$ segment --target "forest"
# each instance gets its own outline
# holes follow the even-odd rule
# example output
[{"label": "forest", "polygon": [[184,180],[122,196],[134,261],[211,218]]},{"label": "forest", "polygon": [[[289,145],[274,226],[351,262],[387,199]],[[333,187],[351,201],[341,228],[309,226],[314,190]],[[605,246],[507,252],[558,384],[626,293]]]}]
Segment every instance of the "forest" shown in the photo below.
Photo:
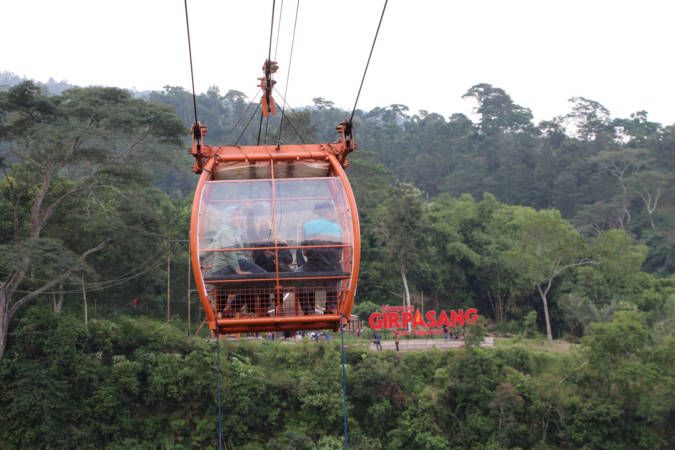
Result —
[{"label": "forest", "polygon": [[[410,303],[436,309],[476,307],[481,314],[483,331],[505,339],[496,349],[466,348],[460,352],[371,353],[354,341],[348,348],[350,443],[356,448],[670,448],[675,417],[675,341],[673,337],[675,310],[675,126],[650,122],[646,111],[615,119],[601,103],[582,97],[570,99],[570,111],[535,125],[531,110],[515,103],[502,88],[476,83],[464,96],[476,104],[476,118],[411,111],[401,104],[355,113],[357,149],[350,157],[349,177],[358,200],[362,239],[362,266],[355,311],[362,318],[385,304]],[[213,343],[189,337],[200,323],[199,308],[191,290],[186,239],[195,178],[187,151],[190,125],[193,120],[192,95],[178,86],[139,95],[115,88],[73,87],[52,93],[38,83],[18,80],[0,90],[0,415],[2,447],[183,448],[214,446],[216,374]],[[228,342],[222,346],[227,448],[341,448],[341,400],[338,344],[288,345],[277,342]],[[255,143],[257,129],[245,125],[256,105],[240,91],[221,93],[215,86],[197,97],[199,118],[209,126],[207,144]],[[319,96],[312,105],[286,112],[289,125],[279,134],[279,118],[271,119],[265,142],[333,142],[335,125],[348,114]],[[563,339],[573,347],[559,353],[529,344]]]}]

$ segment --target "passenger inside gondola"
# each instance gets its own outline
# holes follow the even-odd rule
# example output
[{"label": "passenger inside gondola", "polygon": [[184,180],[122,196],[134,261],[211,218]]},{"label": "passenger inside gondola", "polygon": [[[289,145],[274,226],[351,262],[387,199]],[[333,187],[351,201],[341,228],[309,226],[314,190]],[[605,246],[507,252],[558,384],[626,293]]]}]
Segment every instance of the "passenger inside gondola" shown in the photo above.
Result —
[{"label": "passenger inside gondola", "polygon": [[[314,212],[317,217],[307,222],[303,226],[303,235],[302,246],[314,246],[337,245],[341,244],[342,236],[342,230],[340,226],[337,222],[337,214],[335,210],[329,202],[320,202],[314,208]],[[302,268],[304,272],[340,271],[341,248],[322,248],[304,248],[303,253],[305,261]]]},{"label": "passenger inside gondola", "polygon": [[352,263],[350,228],[344,226],[352,221],[334,180],[312,179],[285,179],[271,183],[265,180],[245,181],[219,181],[206,185],[201,216],[200,251],[201,268],[206,289],[214,311],[219,319],[335,314],[348,288],[349,269]]},{"label": "passenger inside gondola", "polygon": [[214,280],[233,274],[245,274],[262,273],[267,272],[254,262],[249,252],[227,249],[243,248],[242,226],[244,222],[242,207],[232,206],[224,210],[222,227],[217,231],[207,246],[211,250],[202,261],[205,275],[205,279]]},{"label": "passenger inside gondola", "polygon": [[[330,202],[322,202],[315,205],[314,210],[316,217],[303,225],[303,239],[300,245],[309,247],[303,249],[304,263],[300,269],[305,272],[310,272],[334,275],[338,275],[341,271],[341,265],[342,247],[324,247],[328,245],[338,245],[342,243],[342,230],[337,221],[337,214]],[[299,290],[300,304],[304,314],[314,314],[316,309],[316,295],[320,290],[324,293],[326,301],[325,313],[335,313],[337,309],[338,293],[338,282],[331,280],[322,280],[309,283],[312,287]]]},{"label": "passenger inside gondola", "polygon": [[[259,274],[266,273],[265,269],[256,264],[250,251],[234,250],[251,246],[247,243],[250,233],[244,229],[245,219],[244,206],[231,206],[226,208],[219,214],[212,214],[219,219],[217,231],[210,233],[210,238],[206,247],[209,250],[202,259],[202,265],[205,275],[205,281],[216,281],[229,278],[235,275],[242,275],[246,278]],[[267,309],[264,295],[262,291],[247,289],[237,285],[230,285],[229,289],[216,289],[212,291],[219,317],[233,317],[245,309],[248,313],[263,315]]]},{"label": "passenger inside gondola", "polygon": [[[264,217],[257,222],[255,241],[250,246],[261,250],[253,250],[253,259],[256,264],[268,272],[274,275],[277,270],[277,254],[278,256],[278,269],[279,273],[287,273],[293,271],[293,256],[291,252],[288,248],[283,248],[289,245],[283,241],[276,240],[279,248],[277,252],[269,247],[275,247],[272,220]],[[260,305],[259,309],[271,312],[270,308],[274,308],[274,305],[282,305],[283,299],[287,292],[285,291],[277,291],[275,288],[275,281],[269,281],[271,282],[257,283],[259,297],[258,301]]]},{"label": "passenger inside gondola", "polygon": [[[262,250],[253,250],[253,259],[254,263],[268,272],[276,272],[277,268],[277,264],[275,251],[268,247],[274,247],[275,243],[273,235],[272,221],[267,218],[263,218],[258,221],[256,233],[256,238],[251,247],[260,248]],[[279,260],[278,265],[279,272],[289,272],[293,271],[292,265],[293,261],[293,256],[291,252],[288,248],[279,248],[278,253]],[[288,247],[287,243],[279,240],[276,244],[280,247]]]}]

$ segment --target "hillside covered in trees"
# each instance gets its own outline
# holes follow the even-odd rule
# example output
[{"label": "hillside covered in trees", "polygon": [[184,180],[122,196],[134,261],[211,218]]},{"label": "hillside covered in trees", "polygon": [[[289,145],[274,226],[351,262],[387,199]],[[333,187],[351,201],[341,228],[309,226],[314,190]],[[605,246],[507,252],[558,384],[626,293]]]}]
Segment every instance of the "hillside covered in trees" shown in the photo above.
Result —
[{"label": "hillside covered in trees", "polygon": [[[652,336],[641,313],[620,311],[612,322],[593,326],[576,352],[558,353],[529,350],[519,345],[494,349],[472,348],[450,352],[430,351],[417,353],[371,352],[352,344],[346,351],[350,447],[357,449],[493,449],[534,448],[643,449],[668,448],[673,439],[673,344]],[[216,372],[213,342],[187,338],[176,329],[153,321],[136,319],[98,320],[85,327],[80,320],[52,314],[48,309],[33,307],[14,329],[17,336],[0,366],[0,442],[3,448],[67,447],[72,448],[215,448],[217,420],[216,405]],[[305,342],[293,345],[282,341],[223,342],[221,353],[225,449],[267,449],[342,450],[342,400],[340,370],[340,350],[337,344]]]},{"label": "hillside covered in trees", "polygon": [[[647,111],[616,119],[600,103],[584,98],[571,99],[571,111],[536,125],[528,108],[518,105],[500,88],[478,83],[465,94],[477,104],[477,122],[457,113],[448,118],[422,111],[413,115],[401,104],[355,114],[358,146],[348,171],[359,205],[363,240],[362,269],[355,311],[363,317],[383,304],[411,303],[437,309],[476,306],[493,334],[536,334],[582,342],[578,350],[564,355],[538,355],[522,348],[394,357],[353,350],[349,357],[355,439],[361,448],[531,448],[538,445],[568,448],[666,448],[673,439],[666,429],[674,414],[673,383],[675,296],[675,127],[649,122]],[[50,96],[36,83],[22,82],[0,91],[0,402],[3,427],[0,443],[7,446],[180,447],[181,442],[208,443],[214,429],[212,349],[202,341],[178,338],[179,330],[196,329],[200,311],[189,296],[187,236],[194,178],[186,150],[189,124],[193,121],[191,94],[174,86],[139,97],[115,88],[72,88]],[[337,447],[330,436],[340,424],[340,409],[323,410],[340,400],[334,346],[295,349],[252,345],[227,349],[226,366],[236,407],[227,413],[235,448],[289,448]],[[212,89],[197,98],[199,118],[209,126],[208,143],[255,143],[258,129],[244,127],[255,108],[241,92]],[[316,98],[313,106],[287,112],[288,126],[279,134],[279,117],[270,121],[265,142],[334,141],[334,126],[347,115],[326,99]],[[149,319],[130,316],[171,319],[165,329]],[[67,442],[59,432],[71,426]],[[322,385],[322,373],[334,384]]]},{"label": "hillside covered in trees", "polygon": [[[673,182],[675,178],[675,128],[648,121],[648,112],[640,111],[625,119],[615,118],[600,103],[584,98],[570,99],[571,111],[535,126],[530,110],[515,103],[503,89],[478,83],[464,95],[477,103],[478,123],[460,114],[445,117],[424,111],[411,115],[403,104],[356,113],[358,151],[352,156],[353,166],[349,172],[359,204],[364,241],[363,268],[359,289],[360,303],[397,303],[407,294],[436,307],[476,306],[501,327],[523,319],[533,307],[539,310],[541,329],[546,329],[544,304],[551,303],[551,335],[582,334],[587,321],[610,316],[619,304],[646,305],[639,297],[646,292],[661,291],[659,303],[665,308],[675,272],[675,216]],[[253,108],[242,93],[231,90],[223,96],[214,88],[197,98],[199,117],[209,125],[209,143],[255,143],[257,129],[242,127]],[[334,125],[348,115],[323,98],[316,98],[314,106],[290,112],[282,135],[277,134],[278,119],[270,122],[269,142],[291,142],[332,141]],[[173,106],[187,125],[192,120],[191,95],[180,88],[170,87],[150,95],[150,100]],[[404,276],[411,292],[404,292]],[[664,318],[664,309],[653,314]]]}]

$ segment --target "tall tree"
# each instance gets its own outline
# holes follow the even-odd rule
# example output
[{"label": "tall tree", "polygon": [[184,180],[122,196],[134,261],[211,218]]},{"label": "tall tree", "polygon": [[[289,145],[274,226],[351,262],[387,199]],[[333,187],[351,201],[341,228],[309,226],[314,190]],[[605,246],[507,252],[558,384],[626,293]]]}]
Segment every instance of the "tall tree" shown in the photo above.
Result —
[{"label": "tall tree", "polygon": [[591,160],[595,162],[618,182],[620,189],[620,197],[621,211],[617,215],[618,222],[621,228],[625,230],[631,223],[633,219],[630,207],[631,201],[630,180],[635,178],[638,173],[644,168],[647,163],[647,151],[644,149],[623,149],[619,150],[608,150],[601,152]]},{"label": "tall tree", "polygon": [[138,168],[159,157],[162,152],[179,144],[184,129],[176,116],[168,108],[133,99],[128,92],[112,88],[71,89],[56,97],[45,96],[33,82],[25,82],[0,95],[0,139],[6,143],[9,154],[16,162],[6,174],[2,186],[2,210],[10,211],[11,233],[0,240],[0,264],[3,276],[0,282],[0,359],[4,353],[10,321],[26,304],[51,288],[65,281],[70,276],[87,270],[86,257],[105,249],[107,238],[100,235],[96,241],[79,242],[77,246],[49,235],[48,226],[59,212],[86,193],[94,193],[100,189],[114,189],[115,185],[127,183],[135,176],[133,168]]},{"label": "tall tree", "polygon": [[412,185],[405,183],[397,183],[392,190],[389,198],[380,212],[380,220],[375,230],[380,242],[385,248],[391,261],[394,262],[401,277],[404,291],[404,301],[407,306],[411,306],[411,299],[408,275],[420,257],[422,250],[422,222],[423,204],[421,191]]},{"label": "tall tree", "polygon": [[643,147],[653,145],[659,138],[662,134],[663,130],[661,124],[649,121],[647,111],[642,110],[631,114],[629,119],[614,119],[613,126],[620,132],[620,137],[628,141],[628,146],[633,147]]},{"label": "tall tree", "polygon": [[614,132],[611,126],[610,113],[608,109],[598,102],[584,97],[573,97],[568,100],[572,105],[572,112],[568,113],[565,117],[572,122],[576,129],[579,138],[584,141],[590,141],[605,142],[610,141],[613,137]]},{"label": "tall tree", "polygon": [[581,235],[566,221],[561,217],[559,212],[555,210],[546,210],[536,211],[530,208],[518,207],[514,212],[512,227],[517,242],[513,249],[506,254],[511,267],[536,289],[542,303],[547,336],[550,342],[553,338],[550,317],[550,304],[551,294],[554,282],[565,273],[576,267],[589,264],[593,262],[584,256],[585,246]]},{"label": "tall tree", "polygon": [[531,127],[532,114],[530,110],[514,103],[510,96],[503,89],[498,88],[486,83],[482,83],[472,86],[463,96],[463,98],[473,98],[478,104],[476,111],[481,116],[479,125],[481,132],[487,135],[493,135],[499,132],[519,132]]}]

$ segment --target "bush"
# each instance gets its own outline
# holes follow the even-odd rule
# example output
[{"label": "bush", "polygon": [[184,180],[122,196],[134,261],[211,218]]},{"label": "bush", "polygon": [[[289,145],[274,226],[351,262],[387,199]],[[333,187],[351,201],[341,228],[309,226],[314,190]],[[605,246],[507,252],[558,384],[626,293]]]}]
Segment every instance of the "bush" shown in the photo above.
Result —
[{"label": "bush", "polygon": [[533,310],[528,312],[523,321],[523,333],[525,337],[530,338],[534,338],[540,336],[537,319],[537,312]]},{"label": "bush", "polygon": [[465,329],[465,345],[470,346],[478,346],[482,343],[485,336],[487,332],[487,322],[484,317],[480,317],[477,322],[473,325],[468,325]]}]

